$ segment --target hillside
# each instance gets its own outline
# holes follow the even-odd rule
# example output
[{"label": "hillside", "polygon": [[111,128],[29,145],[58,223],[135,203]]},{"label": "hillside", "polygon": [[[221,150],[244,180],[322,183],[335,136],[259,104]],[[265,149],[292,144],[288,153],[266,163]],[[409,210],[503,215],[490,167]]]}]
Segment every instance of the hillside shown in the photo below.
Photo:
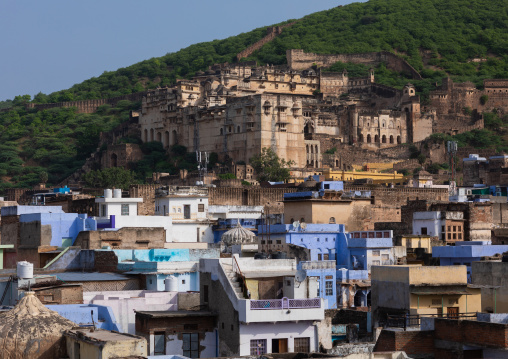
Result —
[{"label": "hillside", "polygon": [[[484,78],[508,78],[508,4],[502,0],[439,0],[372,0],[366,3],[357,3],[308,15],[283,31],[280,35],[247,58],[263,64],[285,64],[286,49],[300,48],[308,52],[323,53],[349,53],[379,51],[391,51],[403,57],[422,74],[423,80],[416,81],[417,90],[424,95],[447,73],[456,81],[472,81],[479,87]],[[234,62],[238,53],[265,36],[267,28],[260,28],[230,38],[192,45],[177,52],[154,58],[92,78],[70,88],[47,95],[40,93],[33,100],[21,95],[10,101],[0,103],[0,108],[15,105],[11,111],[0,113],[0,175],[2,179],[0,190],[9,186],[31,186],[48,172],[50,183],[55,183],[73,172],[95,148],[100,131],[107,131],[128,118],[128,110],[139,107],[139,103],[123,101],[113,108],[105,105],[96,114],[78,114],[71,109],[25,110],[23,104],[29,101],[41,103],[113,97],[171,84],[178,78],[189,77],[215,63]],[[401,88],[409,79],[388,70],[381,64],[376,70],[376,82]],[[359,74],[367,70],[361,66],[356,68]],[[344,65],[338,64],[332,69],[339,70]],[[145,173],[139,173],[140,179]]]}]

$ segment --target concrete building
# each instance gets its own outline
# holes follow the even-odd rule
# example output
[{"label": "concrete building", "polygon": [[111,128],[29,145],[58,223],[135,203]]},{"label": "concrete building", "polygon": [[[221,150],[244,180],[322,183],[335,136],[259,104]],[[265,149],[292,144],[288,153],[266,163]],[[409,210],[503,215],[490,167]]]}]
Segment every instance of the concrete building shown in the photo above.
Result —
[{"label": "concrete building", "polygon": [[471,280],[473,285],[477,285],[481,287],[482,304],[481,311],[491,313],[508,313],[508,263],[495,261],[472,262]]},{"label": "concrete building", "polygon": [[172,230],[171,234],[172,242],[200,242],[213,243],[213,233],[211,225],[211,220],[208,215],[208,196],[206,191],[199,191],[199,188],[193,187],[185,187],[172,190],[161,188],[156,192],[155,205],[155,217],[171,218],[172,226]]},{"label": "concrete building", "polygon": [[65,304],[61,305],[46,305],[47,308],[58,313],[61,316],[75,323],[80,326],[87,327],[95,326],[96,328],[113,331],[120,331],[117,320],[111,308],[108,306],[89,304]]},{"label": "concrete building", "polygon": [[96,202],[99,206],[99,217],[95,218],[97,222],[97,228],[99,229],[116,231],[122,228],[164,228],[167,242],[172,242],[172,222],[171,217],[155,216],[138,216],[138,204],[143,202],[143,198],[121,198],[121,190],[117,190],[105,189],[103,198],[96,198]]},{"label": "concrete building", "polygon": [[458,318],[461,313],[472,313],[481,311],[481,293],[479,288],[468,286],[467,281],[467,266],[442,266],[438,267],[428,266],[373,266],[371,278],[372,282],[372,309],[374,326],[386,325],[389,316],[403,316],[409,315],[415,318],[423,316],[447,316],[451,318]]},{"label": "concrete building", "polygon": [[217,315],[207,311],[136,311],[136,334],[144,337],[149,344],[148,354],[153,356],[174,354],[181,355],[188,358],[210,358],[218,356],[218,332],[216,320]]},{"label": "concrete building", "polygon": [[85,292],[83,300],[86,305],[107,308],[111,313],[110,317],[116,318],[115,325],[118,329],[113,329],[124,333],[136,334],[135,325],[135,311],[149,310],[155,308],[162,311],[176,311],[178,308],[178,292],[156,292],[148,290],[126,290],[124,291],[103,291]]},{"label": "concrete building", "polygon": [[462,241],[465,239],[464,230],[464,216],[463,212],[455,211],[454,212],[450,211],[443,212],[439,211],[429,211],[425,212],[413,212],[413,235],[427,235],[436,237],[447,243],[454,243],[458,241]]},{"label": "concrete building", "polygon": [[289,245],[296,245],[310,250],[310,258],[305,259],[309,261],[336,260],[336,247],[340,241],[345,241],[347,236],[344,224],[329,224],[299,223],[295,225],[291,224],[268,225],[262,225],[258,227],[258,241],[260,250],[268,253],[280,251],[290,254],[291,250]]},{"label": "concrete building", "polygon": [[324,224],[332,224],[339,223],[344,224],[347,231],[364,230],[365,221],[370,220],[371,216],[370,205],[371,207],[371,196],[370,192],[362,192],[358,195],[349,193],[345,194],[339,191],[320,192],[314,191],[290,193],[284,194],[284,218],[285,224],[291,224],[298,220],[301,223]]},{"label": "concrete building", "polygon": [[[324,300],[316,297],[317,283],[307,277],[299,286],[295,285],[296,262],[292,260],[256,260],[249,258],[240,258],[236,255],[231,259],[201,259],[200,264],[201,284],[200,282],[201,304],[217,314],[219,349],[219,356],[230,355],[261,355],[267,353],[298,352],[307,352],[316,351],[319,346],[315,322],[324,319]],[[250,298],[245,295],[250,294]]]},{"label": "concrete building", "polygon": [[482,257],[488,257],[503,253],[508,251],[508,245],[491,245],[490,242],[470,241],[472,242],[456,242],[454,246],[435,247],[432,256],[439,259],[441,266],[464,265],[467,267],[468,281],[471,282],[471,267],[473,262],[481,261]]},{"label": "concrete building", "polygon": [[147,341],[142,337],[130,334],[126,334],[104,330],[87,328],[75,329],[67,330],[64,334],[66,341],[67,353],[70,359],[90,358],[105,359],[115,357],[147,356]]}]

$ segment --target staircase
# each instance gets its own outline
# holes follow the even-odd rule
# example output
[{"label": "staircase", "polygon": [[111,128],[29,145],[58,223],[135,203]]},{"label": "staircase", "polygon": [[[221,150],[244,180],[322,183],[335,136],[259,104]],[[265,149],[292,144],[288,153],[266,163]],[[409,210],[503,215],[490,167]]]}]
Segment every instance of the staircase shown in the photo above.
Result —
[{"label": "staircase", "polygon": [[233,268],[232,264],[222,262],[221,264],[226,275],[228,279],[236,294],[237,298],[244,299],[242,288],[239,277],[238,276],[233,270]]}]

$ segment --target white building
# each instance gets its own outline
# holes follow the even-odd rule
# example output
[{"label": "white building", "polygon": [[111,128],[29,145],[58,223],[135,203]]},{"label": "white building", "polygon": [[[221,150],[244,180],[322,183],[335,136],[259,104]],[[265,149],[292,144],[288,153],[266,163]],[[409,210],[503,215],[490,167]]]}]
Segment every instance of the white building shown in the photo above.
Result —
[{"label": "white building", "polygon": [[296,260],[289,260],[241,258],[234,254],[233,258],[223,259],[200,259],[200,289],[202,306],[208,305],[209,309],[218,314],[219,356],[232,355],[262,355],[268,353],[299,352],[313,352],[319,350],[318,323],[323,319],[326,306],[324,299],[317,297],[317,280],[310,276],[299,282],[295,282]]},{"label": "white building", "polygon": [[137,208],[138,204],[143,202],[143,198],[122,198],[120,189],[110,190],[112,189],[104,189],[104,198],[96,198],[95,202],[99,204],[99,217],[96,217],[98,229],[107,230],[117,230],[121,228],[164,228],[166,232],[166,242],[171,242],[172,234],[172,221],[171,217],[152,216],[139,216]]},{"label": "white building", "polygon": [[213,243],[212,219],[208,215],[208,197],[207,192],[191,187],[182,187],[184,188],[161,190],[157,191],[155,201],[155,215],[159,217],[170,218],[172,222],[172,227],[171,242],[202,242]]}]

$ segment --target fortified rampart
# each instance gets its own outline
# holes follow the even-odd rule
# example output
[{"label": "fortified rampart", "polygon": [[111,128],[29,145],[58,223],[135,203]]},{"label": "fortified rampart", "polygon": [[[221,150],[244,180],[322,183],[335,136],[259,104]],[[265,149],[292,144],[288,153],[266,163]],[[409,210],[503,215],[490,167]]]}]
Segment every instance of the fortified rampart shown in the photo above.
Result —
[{"label": "fortified rampart", "polygon": [[267,29],[267,35],[260,40],[248,47],[244,50],[237,54],[237,60],[248,57],[254,52],[259,49],[267,43],[271,41],[280,34],[282,33],[283,29],[291,26],[297,22],[292,22],[281,26],[269,27]]},{"label": "fortified rampart", "polygon": [[26,106],[27,109],[33,109],[42,110],[60,107],[68,108],[71,107],[76,107],[78,113],[92,113],[96,111],[98,107],[102,106],[107,104],[112,106],[116,105],[120,101],[124,100],[135,101],[141,101],[142,99],[147,93],[145,90],[144,92],[140,92],[107,99],[98,99],[75,101],[52,103],[41,104],[31,103],[27,103]]},{"label": "fortified rampart", "polygon": [[351,54],[324,54],[306,53],[301,49],[291,49],[286,52],[288,66],[292,69],[297,70],[303,70],[308,68],[315,64],[319,66],[323,66],[327,67],[332,65],[337,62],[349,62],[374,66],[383,62],[386,63],[387,68],[397,72],[404,72],[409,74],[415,79],[422,79],[421,75],[408,62],[394,54],[386,51],[380,52],[361,53]]}]

